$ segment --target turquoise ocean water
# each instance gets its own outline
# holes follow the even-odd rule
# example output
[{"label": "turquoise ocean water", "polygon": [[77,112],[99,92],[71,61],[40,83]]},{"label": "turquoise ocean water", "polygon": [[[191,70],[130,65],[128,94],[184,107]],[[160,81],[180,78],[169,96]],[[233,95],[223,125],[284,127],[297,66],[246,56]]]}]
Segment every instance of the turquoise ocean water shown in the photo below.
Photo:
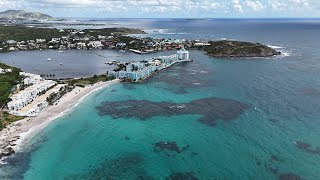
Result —
[{"label": "turquoise ocean water", "polygon": [[[190,52],[194,62],[175,66],[155,76],[142,84],[118,83],[91,95],[75,108],[51,124],[37,135],[21,152],[8,159],[8,164],[0,166],[0,176],[4,179],[163,179],[291,179],[295,178],[320,179],[320,72],[320,64],[319,43],[316,36],[320,27],[318,23],[304,23],[293,25],[289,23],[285,26],[277,24],[280,34],[262,36],[260,40],[269,44],[280,46],[287,56],[264,59],[242,59],[234,60],[210,58],[201,52],[194,50]],[[177,28],[173,31],[179,38],[186,29]],[[251,39],[241,35],[241,28],[237,35],[239,39]],[[182,27],[189,25],[185,22],[179,22]],[[187,33],[197,35],[197,30]],[[259,29],[261,25],[255,23],[255,28]],[[275,31],[273,23],[269,31]],[[158,21],[156,27],[164,25]],[[248,26],[250,30],[254,24],[241,26]],[[231,36],[234,32],[224,32]]]}]

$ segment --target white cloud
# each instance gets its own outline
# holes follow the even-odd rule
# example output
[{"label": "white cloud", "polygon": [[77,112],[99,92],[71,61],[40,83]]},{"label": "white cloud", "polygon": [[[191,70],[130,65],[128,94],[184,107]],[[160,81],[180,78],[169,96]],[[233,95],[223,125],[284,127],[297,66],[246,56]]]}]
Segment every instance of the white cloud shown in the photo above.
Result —
[{"label": "white cloud", "polygon": [[246,6],[250,8],[254,11],[260,11],[264,9],[264,5],[259,1],[256,1],[246,0],[245,3]]},{"label": "white cloud", "polygon": [[281,16],[320,16],[320,0],[0,0],[0,11],[11,9],[24,9],[30,11],[40,11],[45,13],[48,12],[52,15],[60,14],[60,16],[82,16],[91,15],[95,16],[97,11],[101,16],[116,17],[136,17],[137,14],[146,17],[167,17],[184,17],[188,16],[197,17],[240,17],[265,16],[272,16],[276,15]]},{"label": "white cloud", "polygon": [[232,1],[233,7],[236,11],[237,11],[241,13],[244,13],[242,6],[243,5],[241,5],[239,0],[234,0]]}]

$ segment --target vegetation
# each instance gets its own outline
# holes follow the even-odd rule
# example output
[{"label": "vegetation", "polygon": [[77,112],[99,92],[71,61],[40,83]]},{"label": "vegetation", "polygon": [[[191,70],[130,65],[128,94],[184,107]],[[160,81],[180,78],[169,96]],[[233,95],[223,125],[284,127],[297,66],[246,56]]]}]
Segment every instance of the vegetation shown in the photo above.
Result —
[{"label": "vegetation", "polygon": [[106,28],[102,29],[90,29],[84,30],[85,33],[90,35],[93,36],[97,37],[99,35],[105,36],[109,36],[113,34],[145,34],[145,32],[141,30],[137,29],[129,28]]},{"label": "vegetation", "polygon": [[126,65],[128,64],[124,64],[120,63],[122,64],[118,64],[116,69],[113,70],[115,71],[118,72],[116,71],[120,71],[124,70],[125,72],[126,68]]},{"label": "vegetation", "polygon": [[11,115],[7,112],[1,112],[0,110],[0,130],[1,130],[7,126],[8,125],[14,122],[22,119],[26,117],[24,117]]},{"label": "vegetation", "polygon": [[48,98],[47,96],[46,102],[47,101],[49,105],[53,105],[56,102],[65,94],[72,91],[74,88],[74,86],[70,86],[66,85],[68,86],[61,87],[59,91],[60,92],[50,94]]},{"label": "vegetation", "polygon": [[68,80],[69,85],[73,85],[81,87],[88,85],[90,85],[94,84],[98,82],[103,82],[108,81],[113,79],[111,77],[110,79],[107,75],[103,74],[105,75],[95,75],[92,77],[76,79]]},{"label": "vegetation", "polygon": [[216,57],[265,57],[272,56],[280,54],[280,53],[269,47],[258,43],[243,42],[237,41],[229,41],[225,40],[223,41],[210,41],[210,46],[204,48],[208,55]]},{"label": "vegetation", "polygon": [[6,42],[8,40],[23,41],[39,39],[43,39],[50,40],[53,38],[55,38],[67,35],[67,32],[60,32],[56,29],[44,28],[28,27],[20,25],[7,26],[1,25],[0,26],[0,44],[2,44],[2,42]]},{"label": "vegetation", "polygon": [[19,74],[21,71],[19,68],[11,67],[2,63],[0,63],[0,68],[7,69],[12,69],[12,72],[4,73],[5,74],[0,74],[0,108],[8,102],[8,98],[15,85],[19,84],[21,82],[21,78]]}]

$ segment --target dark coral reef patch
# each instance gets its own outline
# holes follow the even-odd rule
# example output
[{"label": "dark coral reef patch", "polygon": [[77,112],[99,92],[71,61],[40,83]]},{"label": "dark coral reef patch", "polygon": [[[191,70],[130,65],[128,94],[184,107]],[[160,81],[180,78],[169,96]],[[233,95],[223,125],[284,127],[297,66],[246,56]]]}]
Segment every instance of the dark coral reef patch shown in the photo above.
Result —
[{"label": "dark coral reef patch", "polygon": [[167,177],[166,180],[198,180],[197,176],[196,178],[193,172],[186,172],[184,173],[180,172],[176,172],[178,173],[174,173]]},{"label": "dark coral reef patch", "polygon": [[165,150],[169,151],[173,151],[177,153],[180,153],[189,149],[190,146],[188,145],[185,146],[180,148],[177,144],[177,143],[173,141],[174,142],[170,142],[162,141],[160,142],[158,142],[154,144],[154,151],[157,152],[163,151]]},{"label": "dark coral reef patch", "polygon": [[116,179],[138,179],[149,180],[153,179],[152,177],[147,174],[144,168],[144,157],[137,153],[129,153],[124,155],[123,155],[115,159],[108,159],[94,167],[82,172],[83,173],[73,175],[65,178],[66,179],[111,179],[109,180]]},{"label": "dark coral reef patch", "polygon": [[249,108],[249,105],[238,101],[228,99],[216,98],[204,98],[185,103],[159,102],[153,102],[145,100],[134,100],[122,101],[104,102],[99,106],[97,108],[99,115],[102,116],[108,115],[116,119],[121,118],[138,118],[141,120],[146,120],[152,117],[157,116],[163,116],[168,117],[177,115],[192,114],[202,115],[203,117],[199,119],[199,122],[203,123],[209,126],[215,126],[218,119],[229,121],[236,118]]},{"label": "dark coral reef patch", "polygon": [[301,141],[296,141],[298,142],[295,142],[297,148],[299,148],[299,149],[311,154],[313,154],[320,155],[320,147],[317,147],[313,148],[312,145]]},{"label": "dark coral reef patch", "polygon": [[281,174],[278,179],[281,180],[303,180],[303,178],[293,173],[287,173],[285,174]]}]

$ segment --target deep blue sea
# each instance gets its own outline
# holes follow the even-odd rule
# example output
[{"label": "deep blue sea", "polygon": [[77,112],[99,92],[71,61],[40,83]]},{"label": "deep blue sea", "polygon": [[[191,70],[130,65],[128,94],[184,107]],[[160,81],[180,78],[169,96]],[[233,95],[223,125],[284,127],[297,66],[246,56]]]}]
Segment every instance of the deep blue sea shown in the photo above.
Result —
[{"label": "deep blue sea", "polygon": [[[203,180],[220,179],[305,179],[316,180],[320,178],[320,20],[315,19],[281,20],[262,20],[248,19],[244,20],[194,19],[185,20],[181,19],[117,19],[104,22],[123,27],[135,27],[145,29],[149,34],[144,36],[171,38],[196,39],[231,39],[258,42],[272,46],[283,52],[281,56],[270,58],[230,59],[210,58],[200,51],[195,50],[189,51],[195,62],[177,65],[153,77],[141,84],[119,83],[92,94],[71,111],[55,121],[34,137],[32,141],[20,152],[8,159],[6,165],[0,165],[0,179],[28,179],[32,180],[69,179],[179,179],[199,179]],[[100,50],[90,54],[85,51],[67,51],[61,54],[53,51],[40,51],[0,54],[0,60],[37,73],[39,68],[51,71],[47,61],[37,68],[36,64],[57,53],[56,61],[64,61],[59,56],[67,58],[65,73],[61,77],[76,77],[102,73],[105,69],[103,61],[107,61],[94,54],[99,53],[112,58],[139,59],[138,55],[120,53],[108,50],[104,51]],[[158,53],[147,56],[159,56],[165,53]],[[64,71],[57,69],[56,74]]]}]

